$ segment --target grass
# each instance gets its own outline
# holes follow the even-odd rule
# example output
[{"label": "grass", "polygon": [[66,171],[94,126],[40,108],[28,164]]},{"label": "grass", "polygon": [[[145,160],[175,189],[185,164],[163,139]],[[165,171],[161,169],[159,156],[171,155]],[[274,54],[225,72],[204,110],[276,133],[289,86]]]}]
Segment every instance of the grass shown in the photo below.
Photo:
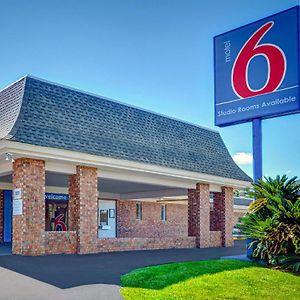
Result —
[{"label": "grass", "polygon": [[159,300],[178,299],[182,300],[207,299],[261,299],[265,300],[270,299],[274,300],[281,299],[295,300],[300,298],[300,277],[292,274],[262,267],[256,264],[249,262],[234,260],[213,260],[209,261],[201,261],[169,264],[150,267],[135,270],[121,277],[122,286],[121,293],[125,300]]}]

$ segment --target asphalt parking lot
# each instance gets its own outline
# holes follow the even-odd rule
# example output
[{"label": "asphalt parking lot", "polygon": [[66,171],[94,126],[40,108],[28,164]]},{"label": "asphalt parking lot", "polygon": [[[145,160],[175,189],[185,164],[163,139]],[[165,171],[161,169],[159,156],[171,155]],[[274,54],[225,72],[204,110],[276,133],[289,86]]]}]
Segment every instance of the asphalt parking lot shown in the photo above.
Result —
[{"label": "asphalt parking lot", "polygon": [[225,256],[235,255],[245,253],[246,246],[244,241],[235,241],[235,246],[231,248],[182,249],[152,250],[103,253],[84,255],[52,255],[36,257],[29,257],[10,255],[0,256],[0,267],[7,269],[54,286],[59,288],[64,289],[85,285],[99,284],[120,285],[120,276],[137,268],[153,265],[185,261],[216,259]]}]

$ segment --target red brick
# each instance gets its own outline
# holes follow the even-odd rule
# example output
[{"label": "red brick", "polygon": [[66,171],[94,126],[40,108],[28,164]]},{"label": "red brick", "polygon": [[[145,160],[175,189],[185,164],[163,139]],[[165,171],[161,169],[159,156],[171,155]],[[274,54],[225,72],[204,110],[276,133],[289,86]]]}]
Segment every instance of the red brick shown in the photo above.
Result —
[{"label": "red brick", "polygon": [[188,192],[188,236],[196,236],[196,247],[202,248],[206,248],[210,246],[210,206],[209,197],[210,199],[209,184],[202,184],[198,183],[196,186],[196,189],[189,189]]},{"label": "red brick", "polygon": [[188,233],[187,210],[187,206],[183,204],[166,204],[166,221],[161,221],[161,204],[153,202],[142,202],[142,220],[136,220],[136,205],[137,201],[121,200],[117,202],[117,237],[139,237],[143,238],[152,237],[186,237]]},{"label": "red brick", "polygon": [[76,166],[76,175],[69,177],[70,183],[69,181],[70,205],[70,228],[77,231],[78,244],[78,248],[77,252],[81,254],[97,252],[97,232],[98,228],[97,223],[98,194],[97,187],[97,169],[95,168],[83,166]]},{"label": "red brick", "polygon": [[217,227],[222,233],[222,246],[229,247],[233,246],[233,238],[232,231],[234,224],[234,212],[233,193],[233,189],[229,187],[222,187],[222,191],[214,193],[214,210],[216,217],[216,222],[218,222],[214,225],[215,229]]},{"label": "red brick", "polygon": [[45,237],[45,253],[48,254],[73,254],[77,253],[77,233],[74,231],[47,231]]},{"label": "red brick", "polygon": [[106,252],[119,251],[140,250],[160,249],[181,248],[195,248],[195,237],[173,237],[155,238],[110,238],[98,239],[97,252]]},{"label": "red brick", "polygon": [[45,196],[45,165],[44,161],[25,158],[15,159],[13,166],[13,189],[22,188],[23,211],[22,215],[13,216],[13,254],[32,255],[43,255],[45,252]]}]

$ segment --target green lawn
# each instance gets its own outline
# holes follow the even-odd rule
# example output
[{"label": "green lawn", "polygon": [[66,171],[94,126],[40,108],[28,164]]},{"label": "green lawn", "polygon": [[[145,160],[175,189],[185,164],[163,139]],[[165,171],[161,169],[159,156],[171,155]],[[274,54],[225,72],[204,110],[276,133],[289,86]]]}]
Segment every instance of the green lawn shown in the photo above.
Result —
[{"label": "green lawn", "polygon": [[210,261],[203,261],[169,264],[138,269],[125,275],[121,279],[123,287],[121,293],[125,300],[155,299],[156,300],[179,299],[183,300],[204,299],[273,299],[282,299],[289,300],[300,299],[300,277],[292,274],[262,267],[253,263],[235,260],[214,260]]}]

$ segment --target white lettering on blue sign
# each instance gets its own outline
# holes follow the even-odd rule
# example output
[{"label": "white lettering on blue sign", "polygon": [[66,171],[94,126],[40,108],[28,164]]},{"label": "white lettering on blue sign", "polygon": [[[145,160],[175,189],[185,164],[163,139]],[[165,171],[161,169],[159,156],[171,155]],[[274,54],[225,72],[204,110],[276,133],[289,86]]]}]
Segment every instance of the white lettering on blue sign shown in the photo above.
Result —
[{"label": "white lettering on blue sign", "polygon": [[69,199],[69,195],[67,194],[63,194],[49,193],[45,193],[45,198],[46,200],[63,201],[68,201]]},{"label": "white lettering on blue sign", "polygon": [[300,42],[299,25],[299,7],[295,7],[285,11],[236,29],[214,37],[215,85],[215,125],[220,126],[228,126],[250,121],[258,118],[265,119],[300,112],[299,63],[299,48]]}]

